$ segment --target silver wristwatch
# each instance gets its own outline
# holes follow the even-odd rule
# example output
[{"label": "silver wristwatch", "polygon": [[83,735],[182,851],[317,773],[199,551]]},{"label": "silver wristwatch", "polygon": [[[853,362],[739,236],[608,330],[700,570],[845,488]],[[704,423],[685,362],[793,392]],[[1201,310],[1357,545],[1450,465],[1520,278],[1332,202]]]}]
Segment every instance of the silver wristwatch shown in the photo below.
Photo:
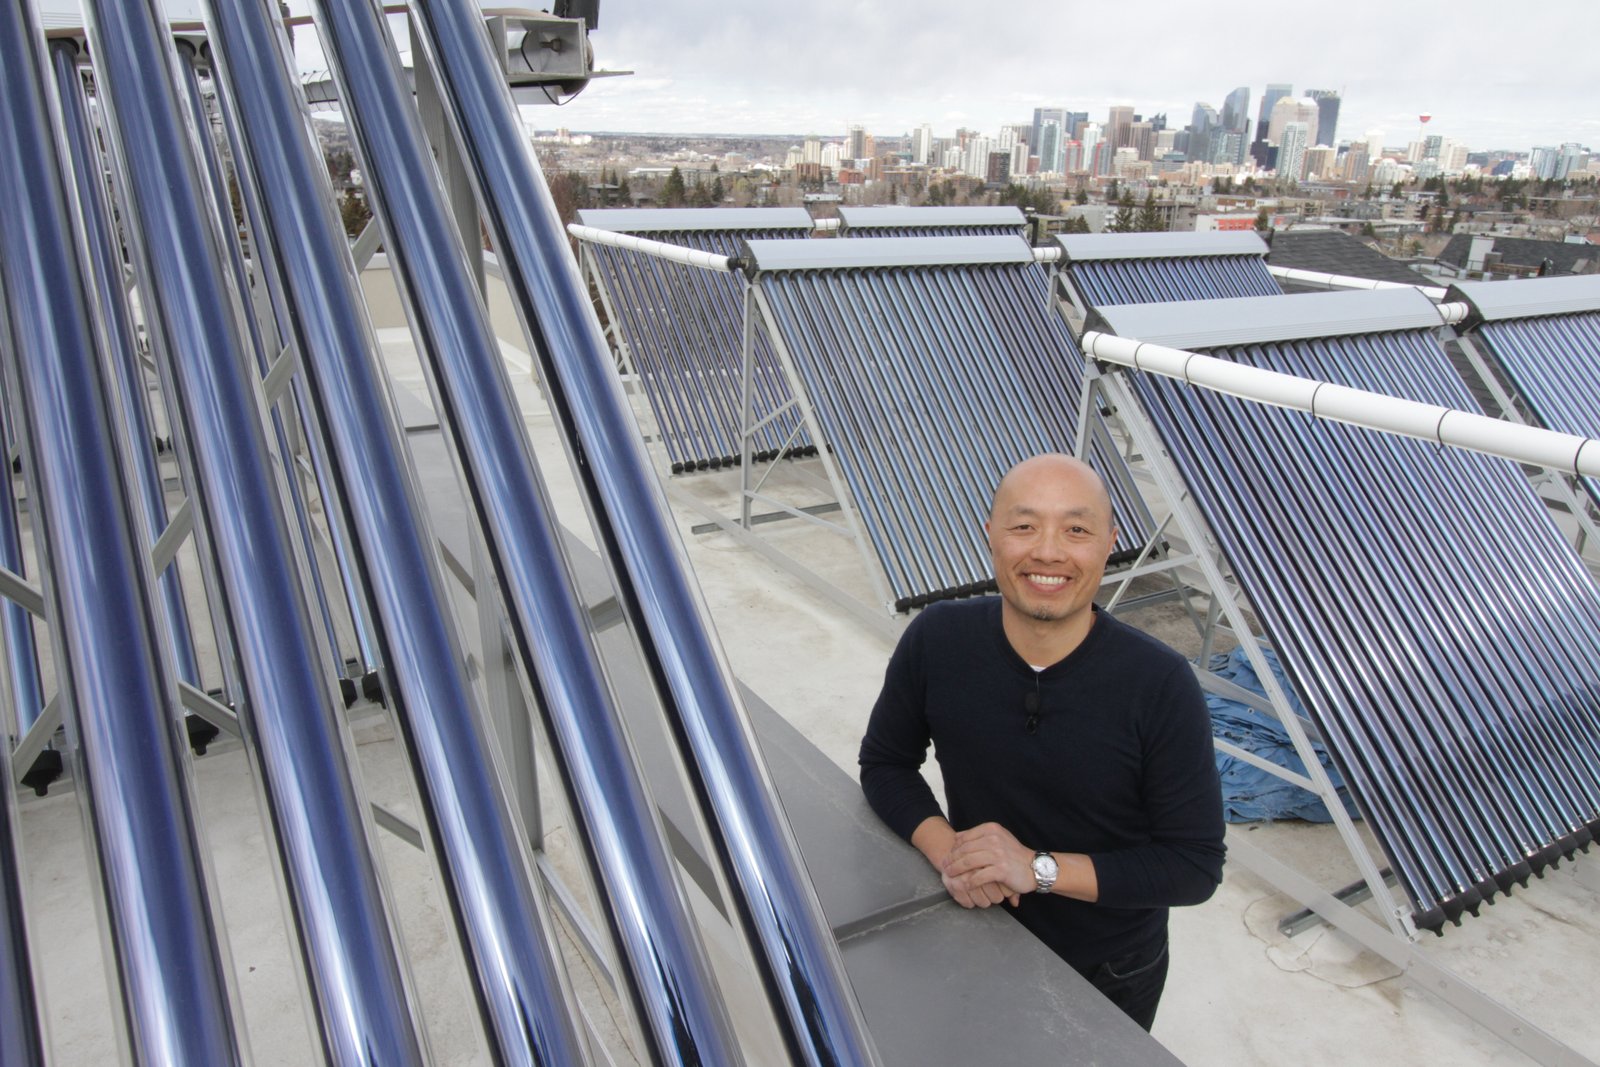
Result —
[{"label": "silver wristwatch", "polygon": [[1032,861],[1032,869],[1036,879],[1036,892],[1042,894],[1049,894],[1058,876],[1058,863],[1049,851],[1037,851]]}]

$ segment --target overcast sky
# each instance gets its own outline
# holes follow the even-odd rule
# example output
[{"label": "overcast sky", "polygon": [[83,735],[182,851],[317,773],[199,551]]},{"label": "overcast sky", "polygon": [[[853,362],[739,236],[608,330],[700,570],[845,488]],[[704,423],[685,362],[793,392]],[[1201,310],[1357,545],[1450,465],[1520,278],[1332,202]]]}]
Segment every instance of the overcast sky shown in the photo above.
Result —
[{"label": "overcast sky", "polygon": [[537,126],[588,130],[818,134],[836,138],[858,122],[874,135],[895,136],[927,121],[941,137],[964,125],[991,134],[1003,122],[1029,121],[1035,106],[1064,106],[1103,121],[1110,105],[1129,104],[1146,117],[1165,110],[1172,126],[1186,125],[1197,99],[1219,107],[1234,86],[1249,87],[1253,119],[1267,81],[1342,91],[1338,136],[1343,140],[1381,129],[1388,145],[1415,140],[1421,112],[1433,115],[1427,128],[1478,150],[1576,141],[1600,149],[1600,88],[1593,45],[1600,19],[1597,0],[1449,0],[1346,0],[1330,3],[1236,5],[1175,0],[1082,3],[1077,0],[871,0],[734,0],[601,0],[599,27],[591,36],[597,68],[634,71],[626,78],[598,79],[558,113],[532,115]]}]

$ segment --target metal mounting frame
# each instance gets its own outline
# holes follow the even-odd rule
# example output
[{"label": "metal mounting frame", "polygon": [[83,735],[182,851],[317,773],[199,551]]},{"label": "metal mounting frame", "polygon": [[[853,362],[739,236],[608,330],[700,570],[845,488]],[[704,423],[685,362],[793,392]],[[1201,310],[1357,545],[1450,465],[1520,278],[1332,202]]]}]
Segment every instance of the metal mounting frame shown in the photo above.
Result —
[{"label": "metal mounting frame", "polygon": [[[1231,859],[1316,914],[1342,934],[1398,967],[1406,979],[1546,1067],[1598,1067],[1593,1061],[1433,959],[1422,949],[1408,910],[1396,901],[1381,867],[1356,828],[1313,749],[1307,723],[1295,711],[1262,654],[1267,643],[1244,616],[1249,602],[1235,582],[1228,580],[1222,555],[1188,488],[1120,368],[1104,371],[1089,359],[1085,386],[1106,396],[1117,419],[1142,454],[1147,471],[1165,497],[1215,612],[1217,607],[1267,692],[1267,711],[1279,720],[1309,775],[1301,775],[1248,754],[1227,742],[1214,741],[1217,748],[1313,793],[1326,804],[1341,839],[1357,867],[1367,894],[1352,895],[1326,888],[1264,850],[1233,835],[1228,840]],[[1369,893],[1382,922],[1355,907]],[[1197,664],[1194,670],[1205,688],[1220,680]]]}]

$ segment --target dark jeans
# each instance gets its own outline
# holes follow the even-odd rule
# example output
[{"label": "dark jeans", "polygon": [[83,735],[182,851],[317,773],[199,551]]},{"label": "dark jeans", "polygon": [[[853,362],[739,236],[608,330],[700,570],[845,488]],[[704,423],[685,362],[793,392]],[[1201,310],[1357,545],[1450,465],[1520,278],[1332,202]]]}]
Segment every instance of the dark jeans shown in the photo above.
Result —
[{"label": "dark jeans", "polygon": [[1167,976],[1169,958],[1167,941],[1163,940],[1157,953],[1153,955],[1147,950],[1103,963],[1088,976],[1092,984],[1115,1005],[1148,1032],[1152,1027]]}]

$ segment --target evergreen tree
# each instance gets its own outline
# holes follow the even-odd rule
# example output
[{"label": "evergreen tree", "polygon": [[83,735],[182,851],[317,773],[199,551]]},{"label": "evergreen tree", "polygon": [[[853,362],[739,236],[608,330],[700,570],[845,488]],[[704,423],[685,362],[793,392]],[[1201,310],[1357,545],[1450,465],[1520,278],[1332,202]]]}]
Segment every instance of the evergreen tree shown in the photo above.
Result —
[{"label": "evergreen tree", "polygon": [[1258,212],[1254,225],[1255,229],[1263,233],[1271,229],[1270,220],[1267,209],[1263,207]]},{"label": "evergreen tree", "polygon": [[1080,186],[1076,192],[1074,198],[1074,202],[1080,206],[1089,204],[1089,196],[1086,189]]},{"label": "evergreen tree", "polygon": [[345,194],[340,203],[341,220],[347,235],[352,238],[358,237],[364,229],[372,214],[365,201],[354,189],[349,189]]},{"label": "evergreen tree", "polygon": [[1118,202],[1118,209],[1112,221],[1107,227],[1108,232],[1124,233],[1135,232],[1137,228],[1137,209],[1132,197],[1131,191],[1124,191]]},{"label": "evergreen tree", "polygon": [[1090,233],[1091,231],[1086,219],[1081,216],[1073,216],[1065,221],[1062,227],[1061,233]]},{"label": "evergreen tree", "polygon": [[632,198],[630,185],[627,176],[623,175],[617,180],[617,200],[624,204],[631,204]]},{"label": "evergreen tree", "polygon": [[687,197],[687,191],[680,167],[674,166],[668,176],[663,186],[661,197],[662,204],[667,207],[680,207],[685,204]]},{"label": "evergreen tree", "polygon": [[720,173],[713,181],[710,193],[713,206],[721,205],[725,198],[726,194]]},{"label": "evergreen tree", "polygon": [[1135,221],[1135,229],[1140,232],[1161,232],[1167,229],[1165,216],[1157,205],[1152,191],[1148,192]]}]

